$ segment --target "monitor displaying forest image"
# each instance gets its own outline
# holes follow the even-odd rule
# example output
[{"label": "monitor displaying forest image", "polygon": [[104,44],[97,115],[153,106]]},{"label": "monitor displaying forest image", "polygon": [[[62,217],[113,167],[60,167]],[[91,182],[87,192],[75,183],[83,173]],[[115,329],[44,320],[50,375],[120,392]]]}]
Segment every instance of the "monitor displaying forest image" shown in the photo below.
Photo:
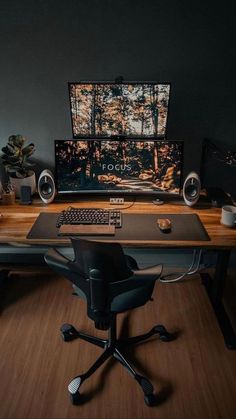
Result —
[{"label": "monitor displaying forest image", "polygon": [[56,177],[58,193],[65,193],[98,192],[102,193],[107,192],[135,193],[140,194],[144,193],[163,192],[179,194],[181,185],[181,179],[183,144],[181,141],[149,140],[88,140],[83,139],[79,140],[67,140],[55,141]]},{"label": "monitor displaying forest image", "polygon": [[164,138],[166,131],[170,90],[170,84],[146,83],[88,83],[69,83],[70,108],[71,112],[73,138],[86,137],[109,137],[113,136],[136,137],[146,138],[149,137],[160,137]]}]

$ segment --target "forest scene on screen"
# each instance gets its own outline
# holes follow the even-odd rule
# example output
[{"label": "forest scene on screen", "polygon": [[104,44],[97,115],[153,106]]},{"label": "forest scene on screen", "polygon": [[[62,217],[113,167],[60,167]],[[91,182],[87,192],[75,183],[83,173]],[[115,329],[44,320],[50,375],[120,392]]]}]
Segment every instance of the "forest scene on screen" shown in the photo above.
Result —
[{"label": "forest scene on screen", "polygon": [[106,83],[102,84],[81,84],[69,84],[71,113],[72,119],[73,137],[76,138],[83,136],[92,137],[107,137],[119,135],[127,137],[151,137],[164,136],[166,132],[170,84],[110,84]]},{"label": "forest scene on screen", "polygon": [[145,192],[160,191],[174,193],[179,193],[180,185],[182,153],[181,143],[176,142],[158,141],[142,141],[124,140],[120,141],[104,140],[97,140],[89,141],[85,140],[73,141],[56,141],[56,158],[58,189],[59,192],[100,191],[112,191]]}]

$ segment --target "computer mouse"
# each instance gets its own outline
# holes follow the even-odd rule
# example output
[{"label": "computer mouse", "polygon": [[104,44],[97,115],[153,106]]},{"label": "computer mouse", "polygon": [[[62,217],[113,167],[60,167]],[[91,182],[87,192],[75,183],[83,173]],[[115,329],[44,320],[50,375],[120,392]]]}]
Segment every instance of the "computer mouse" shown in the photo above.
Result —
[{"label": "computer mouse", "polygon": [[157,222],[158,226],[161,231],[165,233],[169,233],[171,230],[171,222],[170,220],[166,218],[163,218],[159,219],[158,217]]}]

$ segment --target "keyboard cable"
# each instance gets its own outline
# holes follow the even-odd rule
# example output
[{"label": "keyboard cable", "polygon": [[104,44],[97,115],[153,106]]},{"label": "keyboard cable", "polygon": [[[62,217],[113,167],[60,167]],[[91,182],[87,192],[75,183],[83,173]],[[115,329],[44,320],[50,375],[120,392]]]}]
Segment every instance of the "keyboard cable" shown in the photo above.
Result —
[{"label": "keyboard cable", "polygon": [[111,211],[113,210],[118,211],[118,210],[122,211],[130,208],[134,205],[136,201],[136,196],[131,203],[125,207],[120,208],[122,207],[121,206],[117,208],[109,207],[110,208],[105,208],[103,209]]}]

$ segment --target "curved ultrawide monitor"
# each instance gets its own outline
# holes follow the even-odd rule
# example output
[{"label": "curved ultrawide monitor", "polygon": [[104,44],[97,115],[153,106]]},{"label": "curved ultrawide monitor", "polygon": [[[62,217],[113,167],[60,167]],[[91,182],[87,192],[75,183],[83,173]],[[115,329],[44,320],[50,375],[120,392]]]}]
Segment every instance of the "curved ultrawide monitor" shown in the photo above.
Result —
[{"label": "curved ultrawide monitor", "polygon": [[109,194],[113,193],[132,194],[155,194],[164,193],[179,194],[182,183],[183,141],[171,141],[154,139],[150,140],[132,139],[113,140],[109,139],[78,139],[76,140],[55,140],[55,146],[56,180],[58,193],[71,193],[75,194],[88,193],[96,193]]},{"label": "curved ultrawide monitor", "polygon": [[170,89],[170,83],[140,82],[114,83],[106,82],[78,82],[74,83],[69,83],[69,91],[73,138],[87,137],[91,138],[121,136],[125,138],[159,138],[165,138],[166,134]]}]

